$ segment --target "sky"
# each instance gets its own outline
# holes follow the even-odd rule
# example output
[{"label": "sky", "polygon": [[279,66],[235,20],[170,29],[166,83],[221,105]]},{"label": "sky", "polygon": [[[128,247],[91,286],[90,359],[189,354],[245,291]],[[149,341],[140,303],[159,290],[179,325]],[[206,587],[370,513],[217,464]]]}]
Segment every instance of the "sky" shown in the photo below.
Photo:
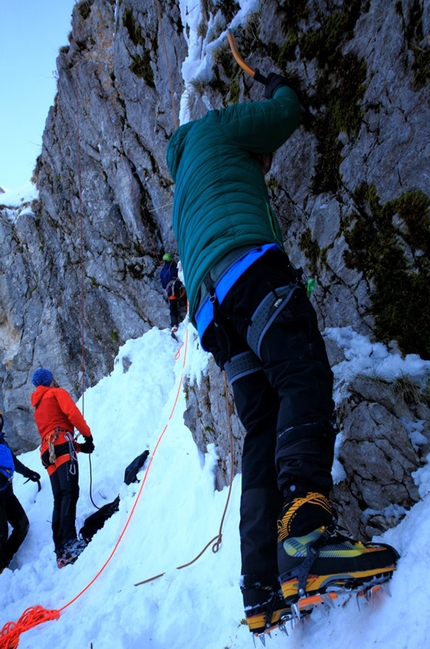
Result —
[{"label": "sky", "polygon": [[[60,47],[68,44],[68,36],[71,30],[71,15],[76,0],[0,0],[0,187],[7,191],[19,188],[31,180],[37,157],[41,151],[43,133],[46,119],[56,93],[56,60]],[[200,5],[195,3],[190,11],[185,0],[181,3],[183,21],[190,25],[189,56],[183,67],[183,74],[186,90],[182,99],[181,123],[189,120],[186,97],[190,86],[190,80],[196,73],[205,79],[212,74],[212,57],[203,56],[200,60],[201,52],[197,30],[201,18]],[[241,23],[246,15],[260,4],[258,0],[242,0],[239,13],[232,22],[231,27]],[[209,46],[209,51],[218,47],[218,39]],[[220,38],[225,39],[225,34]]]},{"label": "sky", "polygon": [[[77,515],[77,530],[96,509],[90,499],[99,507],[120,496],[120,508],[96,535],[74,565],[57,569],[50,525],[53,500],[49,480],[41,465],[38,449],[20,456],[25,465],[42,474],[42,489],[16,474],[13,487],[30,520],[30,532],[9,567],[0,576],[0,649],[6,649],[1,637],[31,607],[41,607],[42,613],[58,612],[59,619],[36,625],[21,634],[18,649],[113,649],[189,649],[191,643],[197,649],[254,649],[253,639],[245,624],[239,583],[240,571],[239,532],[240,474],[233,481],[230,501],[227,486],[219,493],[214,488],[216,449],[211,445],[206,453],[199,452],[183,419],[186,401],[182,383],[185,376],[200,381],[206,370],[209,356],[198,345],[195,329],[185,322],[180,325],[177,343],[167,330],[154,329],[120,347],[112,373],[86,392],[78,404],[92,430],[96,449],[91,456],[79,455],[80,487]],[[376,539],[394,545],[402,556],[387,591],[378,591],[370,602],[346,596],[329,607],[319,606],[302,622],[286,625],[288,636],[276,630],[266,642],[267,649],[349,649],[428,649],[430,626],[428,607],[430,593],[430,469],[428,462],[413,475],[422,498],[397,526]],[[413,355],[403,359],[348,328],[327,330],[324,335],[336,340],[343,350],[345,359],[335,367],[336,387],[357,372],[394,379],[407,373],[420,381],[430,370],[430,364]],[[139,482],[126,486],[123,481],[125,467],[147,448],[150,455],[138,475]],[[226,505],[221,545],[215,553],[210,542],[217,537]],[[208,549],[190,566],[177,569],[194,560],[209,543]],[[5,432],[9,426],[6,412]],[[256,647],[264,647],[257,638]]]},{"label": "sky", "polygon": [[56,92],[56,60],[60,46],[68,45],[68,35],[71,30],[71,16],[75,0],[0,0],[0,188],[12,190],[30,181],[37,158],[41,151],[42,136],[49,109],[53,102]]}]

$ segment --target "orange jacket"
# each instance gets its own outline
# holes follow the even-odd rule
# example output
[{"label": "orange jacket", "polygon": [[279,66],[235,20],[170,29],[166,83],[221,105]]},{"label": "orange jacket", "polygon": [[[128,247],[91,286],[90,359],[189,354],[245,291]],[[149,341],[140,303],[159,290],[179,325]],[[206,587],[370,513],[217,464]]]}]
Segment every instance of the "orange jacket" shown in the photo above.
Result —
[{"label": "orange jacket", "polygon": [[34,414],[35,421],[40,435],[43,442],[56,428],[73,433],[75,428],[85,437],[91,436],[91,431],[84,418],[71,397],[65,389],[57,387],[52,387],[38,386],[31,396],[31,402],[35,409]]}]

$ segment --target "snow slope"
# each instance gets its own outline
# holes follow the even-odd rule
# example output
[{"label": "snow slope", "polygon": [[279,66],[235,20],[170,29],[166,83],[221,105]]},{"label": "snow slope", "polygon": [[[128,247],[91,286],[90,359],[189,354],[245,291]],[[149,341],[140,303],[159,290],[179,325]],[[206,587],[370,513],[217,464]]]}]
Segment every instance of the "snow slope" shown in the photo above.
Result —
[{"label": "snow slope", "polygon": [[[112,374],[84,394],[84,414],[93,431],[96,449],[91,457],[93,501],[100,507],[120,494],[120,511],[107,522],[74,565],[57,570],[50,528],[52,497],[48,477],[40,466],[38,450],[21,456],[23,463],[42,473],[42,491],[17,474],[13,486],[32,523],[28,536],[10,567],[0,577],[0,630],[6,622],[15,622],[28,607],[39,605],[48,610],[61,610],[59,619],[36,626],[21,635],[19,649],[85,649],[189,649],[190,643],[197,649],[253,648],[253,638],[244,624],[239,582],[240,566],[238,527],[240,476],[235,478],[224,524],[222,542],[217,553],[210,548],[191,566],[177,569],[195,558],[210,541],[217,537],[229,490],[214,492],[215,450],[203,455],[197,449],[183,421],[185,398],[180,384],[184,375],[200,377],[206,368],[207,356],[199,348],[193,327],[180,326],[181,344],[174,341],[166,330],[153,329],[138,340],[130,340],[121,348]],[[355,599],[315,610],[310,618],[288,629],[289,636],[276,632],[265,644],[272,649],[304,648],[335,649],[349,647],[399,649],[427,649],[430,629],[427,605],[430,587],[426,580],[430,570],[430,473],[427,464],[416,476],[423,498],[397,527],[382,537],[398,549],[402,557],[390,587],[391,597],[383,592],[359,609]],[[375,371],[371,358],[376,347],[347,329],[327,332],[345,343],[348,357],[342,372],[352,371],[351,363]],[[417,377],[429,371],[430,365],[414,356],[403,361],[378,345],[378,366],[389,364],[391,373],[411,371]],[[90,464],[88,456],[79,456],[81,494],[78,506],[78,529],[94,510],[90,496]],[[139,476],[141,482],[126,486],[123,482],[124,468],[147,447],[151,454]],[[137,587],[135,583],[163,575]]]}]

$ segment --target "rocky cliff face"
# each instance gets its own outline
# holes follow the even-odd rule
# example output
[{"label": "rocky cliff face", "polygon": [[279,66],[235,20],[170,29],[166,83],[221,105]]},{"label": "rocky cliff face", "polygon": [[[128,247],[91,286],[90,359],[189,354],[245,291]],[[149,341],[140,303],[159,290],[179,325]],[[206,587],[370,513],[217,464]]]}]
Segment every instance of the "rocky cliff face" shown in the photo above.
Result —
[{"label": "rocky cliff face", "polygon": [[[285,246],[293,263],[318,280],[313,299],[322,327],[352,326],[354,330],[385,342],[394,341],[404,354],[413,352],[430,359],[429,336],[422,336],[429,322],[429,207],[430,203],[429,90],[430,13],[428,0],[303,0],[264,1],[244,18],[235,1],[210,1],[187,8],[174,1],[122,0],[83,0],[75,5],[69,45],[61,48],[57,61],[58,93],[49,114],[35,174],[40,199],[16,219],[3,209],[0,218],[1,249],[0,372],[1,404],[14,427],[13,447],[24,450],[38,443],[29,402],[31,373],[40,365],[52,367],[59,381],[76,396],[109,372],[120,344],[154,326],[168,326],[167,311],[158,282],[159,262],[164,250],[176,250],[169,219],[173,188],[165,162],[166,142],[178,123],[178,115],[194,118],[234,101],[262,99],[262,87],[244,75],[233,60],[223,32],[230,25],[235,28],[238,45],[249,64],[267,74],[272,70],[284,74],[299,94],[303,108],[302,125],[275,157],[267,182],[285,237]],[[220,450],[220,485],[228,463],[228,450],[219,440],[223,423],[213,415],[224,408],[220,400],[224,390],[217,370],[210,365],[204,390],[190,385],[189,425],[201,447],[217,438]],[[367,443],[376,444],[387,403],[359,382],[339,410],[345,431],[344,456],[361,440],[357,417],[366,422]],[[362,494],[375,475],[363,476],[365,462],[349,455],[345,494],[355,502],[358,521],[368,501]],[[407,507],[419,496],[409,481],[402,496],[386,488],[378,510],[393,500]],[[422,461],[406,434],[404,460],[396,456],[406,475]],[[198,50],[207,63],[192,77],[182,65],[189,52]],[[239,468],[241,426],[233,421],[237,445],[235,466]],[[391,399],[390,415],[399,423],[399,413]],[[333,364],[339,360],[339,350],[330,349]],[[361,518],[362,529],[379,526]],[[388,431],[381,434],[389,445],[393,443]],[[425,408],[426,398],[422,390],[418,402]]]}]

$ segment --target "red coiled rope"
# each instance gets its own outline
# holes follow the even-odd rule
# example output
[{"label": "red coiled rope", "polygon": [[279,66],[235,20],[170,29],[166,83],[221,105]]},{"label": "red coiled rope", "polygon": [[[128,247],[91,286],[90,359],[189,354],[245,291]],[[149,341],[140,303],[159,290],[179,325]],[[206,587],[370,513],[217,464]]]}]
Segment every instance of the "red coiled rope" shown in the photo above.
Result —
[{"label": "red coiled rope", "polygon": [[60,615],[60,612],[56,610],[47,610],[40,606],[35,606],[27,608],[16,623],[12,622],[5,623],[0,635],[0,649],[15,649],[18,647],[20,635],[24,632],[38,625],[47,621],[59,619]]}]

